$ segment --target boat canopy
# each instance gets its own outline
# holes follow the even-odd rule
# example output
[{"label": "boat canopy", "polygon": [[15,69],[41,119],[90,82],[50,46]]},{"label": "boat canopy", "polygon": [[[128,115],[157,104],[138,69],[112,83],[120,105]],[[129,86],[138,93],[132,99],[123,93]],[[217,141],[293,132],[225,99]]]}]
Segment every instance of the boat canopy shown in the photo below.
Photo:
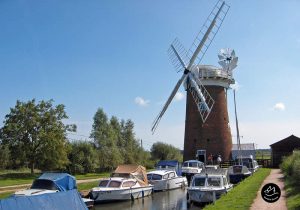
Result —
[{"label": "boat canopy", "polygon": [[4,199],[0,200],[0,210],[36,210],[47,209],[64,210],[68,209],[77,210],[86,210],[88,209],[76,189],[72,190],[54,193],[50,193],[32,196],[14,196]]},{"label": "boat canopy", "polygon": [[163,160],[159,161],[156,165],[156,168],[159,169],[172,169],[176,171],[177,175],[180,175],[180,177],[182,173],[180,165],[178,161],[176,160]]},{"label": "boat canopy", "polygon": [[160,166],[164,166],[177,167],[179,163],[177,160],[162,160],[157,163],[157,167]]},{"label": "boat canopy", "polygon": [[114,177],[133,178],[137,179],[138,182],[143,186],[148,185],[148,181],[146,173],[146,168],[140,165],[129,164],[127,165],[119,165],[116,169],[112,174],[111,176]]},{"label": "boat canopy", "polygon": [[54,182],[56,186],[59,190],[60,191],[66,191],[74,189],[77,189],[76,181],[75,177],[74,177],[67,173],[44,173],[37,179],[40,180],[49,180]]}]

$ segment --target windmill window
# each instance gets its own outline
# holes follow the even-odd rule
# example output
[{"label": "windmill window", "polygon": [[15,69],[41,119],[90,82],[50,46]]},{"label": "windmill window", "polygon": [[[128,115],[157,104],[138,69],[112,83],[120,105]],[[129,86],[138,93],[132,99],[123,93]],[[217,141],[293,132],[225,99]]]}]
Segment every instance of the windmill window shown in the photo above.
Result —
[{"label": "windmill window", "polygon": [[210,139],[207,139],[207,142],[210,142]]}]

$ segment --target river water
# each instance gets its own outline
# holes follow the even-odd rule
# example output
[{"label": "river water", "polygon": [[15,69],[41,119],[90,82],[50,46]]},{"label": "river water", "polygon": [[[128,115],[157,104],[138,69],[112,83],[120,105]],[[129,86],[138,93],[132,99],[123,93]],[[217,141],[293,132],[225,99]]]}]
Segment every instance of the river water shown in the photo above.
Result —
[{"label": "river water", "polygon": [[[153,195],[141,199],[137,199],[133,201],[126,201],[110,203],[103,204],[99,204],[95,205],[94,210],[104,210],[102,209],[109,210],[167,210],[172,209],[185,210],[187,209],[186,190],[187,189],[175,189],[177,190],[173,190],[162,192],[156,192],[152,194]],[[200,206],[194,206],[194,205],[188,209],[192,210],[197,209],[201,209]]]}]

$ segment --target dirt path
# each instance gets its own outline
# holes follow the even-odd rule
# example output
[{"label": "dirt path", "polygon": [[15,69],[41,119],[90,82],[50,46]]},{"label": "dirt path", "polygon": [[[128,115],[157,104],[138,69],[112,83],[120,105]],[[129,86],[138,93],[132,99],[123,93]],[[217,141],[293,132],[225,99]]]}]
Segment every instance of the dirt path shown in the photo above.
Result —
[{"label": "dirt path", "polygon": [[[13,192],[25,189],[31,186],[31,184],[24,184],[20,185],[14,185],[10,186],[0,187],[0,194],[2,193]],[[76,180],[77,184],[84,183],[92,182],[100,180],[102,178],[98,178],[96,179],[92,179]]]},{"label": "dirt path", "polygon": [[[272,169],[270,175],[263,181],[262,185],[257,193],[257,196],[251,206],[250,210],[287,210],[286,201],[286,194],[284,189],[283,174],[281,173],[280,169]],[[261,196],[261,190],[264,185],[268,183],[273,183],[279,186],[279,187],[281,191],[281,196],[279,200],[273,203],[269,203],[264,201]]]}]

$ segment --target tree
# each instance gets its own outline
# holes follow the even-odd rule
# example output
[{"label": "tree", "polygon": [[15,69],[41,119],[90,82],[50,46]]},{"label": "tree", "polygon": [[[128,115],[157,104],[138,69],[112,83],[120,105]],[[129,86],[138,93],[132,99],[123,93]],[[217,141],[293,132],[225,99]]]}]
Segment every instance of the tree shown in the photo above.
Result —
[{"label": "tree", "polygon": [[8,166],[10,158],[10,152],[8,147],[4,145],[0,144],[0,169],[4,169]]},{"label": "tree", "polygon": [[49,170],[60,168],[64,168],[68,162],[67,155],[67,144],[66,131],[76,131],[76,125],[64,125],[63,120],[68,118],[68,117],[65,111],[65,106],[61,104],[53,106],[53,100],[45,101],[41,100],[38,104],[34,99],[27,102],[22,102],[18,100],[14,108],[10,108],[10,113],[6,115],[3,128],[1,128],[0,135],[3,144],[8,146],[12,154],[16,150],[23,151],[25,160],[29,163],[31,169],[31,173],[34,173],[35,164],[36,165],[47,168]]},{"label": "tree", "polygon": [[154,143],[151,148],[151,155],[154,160],[178,160],[180,163],[182,160],[182,155],[179,149],[177,148],[172,145],[161,142],[156,142],[158,143]]},{"label": "tree", "polygon": [[117,146],[117,139],[119,135],[116,129],[117,124],[111,125],[106,115],[103,110],[99,108],[95,114],[93,120],[94,118],[94,121],[91,134],[91,138],[93,138],[98,151],[99,158],[100,170],[110,170],[114,168],[123,162],[121,154]]},{"label": "tree", "polygon": [[98,160],[96,151],[92,143],[80,140],[81,141],[75,141],[70,143],[71,151],[68,156],[70,161],[69,169],[72,174],[94,172],[98,165]]}]

